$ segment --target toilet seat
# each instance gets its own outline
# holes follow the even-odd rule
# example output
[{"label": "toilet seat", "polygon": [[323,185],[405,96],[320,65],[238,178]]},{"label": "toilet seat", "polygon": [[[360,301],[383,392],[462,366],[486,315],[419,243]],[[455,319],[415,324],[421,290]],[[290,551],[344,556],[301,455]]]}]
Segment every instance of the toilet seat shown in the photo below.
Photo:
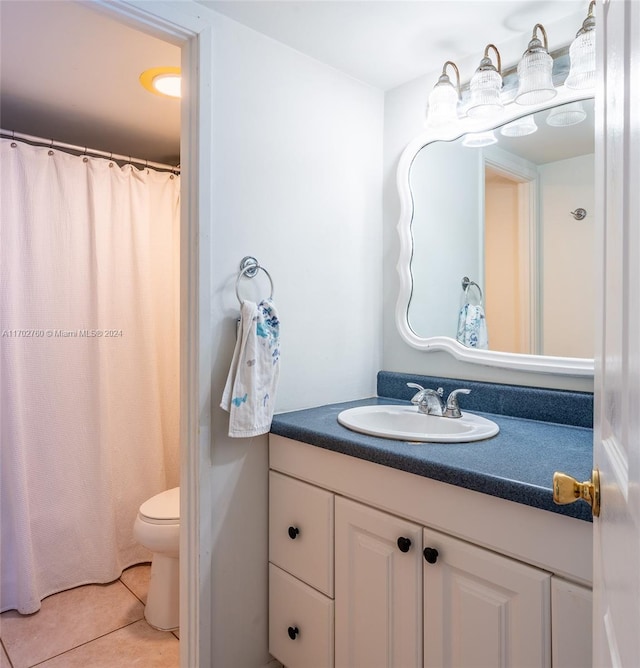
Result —
[{"label": "toilet seat", "polygon": [[154,496],[142,503],[139,509],[139,516],[142,521],[154,524],[179,524],[180,518],[180,488],[176,487],[160,493]]}]

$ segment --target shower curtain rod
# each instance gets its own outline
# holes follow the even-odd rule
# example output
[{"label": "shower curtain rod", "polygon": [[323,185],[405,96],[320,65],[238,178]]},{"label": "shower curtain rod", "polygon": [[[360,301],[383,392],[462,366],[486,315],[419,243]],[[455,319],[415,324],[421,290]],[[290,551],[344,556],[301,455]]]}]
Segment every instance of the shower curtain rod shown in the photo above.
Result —
[{"label": "shower curtain rod", "polygon": [[81,155],[88,154],[96,156],[129,163],[139,164],[145,167],[152,167],[174,172],[180,174],[180,165],[175,166],[146,160],[124,155],[116,154],[96,149],[91,149],[84,146],[79,146],[26,134],[2,129],[0,129],[0,135],[7,138],[29,142],[42,145],[46,147],[57,148],[77,152]]}]

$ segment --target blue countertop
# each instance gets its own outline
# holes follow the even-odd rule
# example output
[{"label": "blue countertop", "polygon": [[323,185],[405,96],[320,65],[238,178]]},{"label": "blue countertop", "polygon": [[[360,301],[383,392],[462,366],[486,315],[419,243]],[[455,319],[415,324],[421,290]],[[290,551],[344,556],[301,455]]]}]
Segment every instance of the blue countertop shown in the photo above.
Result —
[{"label": "blue countertop", "polygon": [[411,402],[394,398],[374,397],[369,399],[335,404],[275,415],[272,422],[271,433],[450,484],[586,521],[592,521],[590,507],[582,501],[560,507],[553,502],[552,479],[555,471],[562,471],[582,481],[590,478],[592,469],[592,452],[593,432],[591,428],[471,410],[494,421],[500,426],[500,433],[489,439],[468,443],[413,443],[369,436],[349,430],[338,423],[337,416],[343,410],[357,406],[377,404],[407,404]]}]

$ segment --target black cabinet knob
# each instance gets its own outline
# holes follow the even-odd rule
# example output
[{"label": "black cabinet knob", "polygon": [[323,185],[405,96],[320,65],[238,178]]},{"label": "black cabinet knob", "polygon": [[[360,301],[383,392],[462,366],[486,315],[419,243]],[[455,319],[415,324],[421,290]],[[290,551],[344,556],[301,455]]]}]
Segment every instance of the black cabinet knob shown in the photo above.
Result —
[{"label": "black cabinet knob", "polygon": [[410,539],[405,537],[401,537],[397,539],[397,545],[401,552],[405,553],[409,551],[412,543]]},{"label": "black cabinet knob", "polygon": [[423,550],[423,554],[426,561],[431,564],[436,564],[439,554],[437,549],[428,547]]},{"label": "black cabinet knob", "polygon": [[292,540],[296,539],[297,535],[299,534],[299,530],[298,528],[293,526],[289,526],[288,530],[288,534],[289,536]]},{"label": "black cabinet knob", "polygon": [[290,639],[295,640],[298,634],[299,634],[299,630],[298,627],[290,627],[292,626],[288,627],[288,634],[290,638]]}]

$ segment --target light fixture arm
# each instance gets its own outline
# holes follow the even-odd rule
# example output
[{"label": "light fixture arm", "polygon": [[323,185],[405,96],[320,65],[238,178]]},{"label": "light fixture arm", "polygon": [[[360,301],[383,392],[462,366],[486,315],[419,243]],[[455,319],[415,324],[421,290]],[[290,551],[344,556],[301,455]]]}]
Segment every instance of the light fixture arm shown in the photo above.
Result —
[{"label": "light fixture arm", "polygon": [[455,63],[451,61],[446,61],[443,66],[442,72],[442,76],[448,76],[446,70],[447,66],[450,65],[452,66],[456,74],[457,83],[456,90],[460,97],[461,82],[459,69]]},{"label": "light fixture arm", "polygon": [[498,48],[493,44],[489,44],[485,47],[484,54],[484,58],[489,58],[489,50],[492,49],[495,53],[497,64],[497,70],[499,74],[502,74],[501,57]]},{"label": "light fixture arm", "polygon": [[548,40],[546,30],[542,24],[536,24],[533,29],[532,40],[538,39],[536,33],[539,28],[542,34],[544,42],[543,43],[545,51],[548,51]]},{"label": "light fixture arm", "polygon": [[576,36],[577,37],[584,34],[589,31],[595,29],[595,22],[594,9],[596,4],[596,0],[591,0],[588,9],[588,14]]}]

